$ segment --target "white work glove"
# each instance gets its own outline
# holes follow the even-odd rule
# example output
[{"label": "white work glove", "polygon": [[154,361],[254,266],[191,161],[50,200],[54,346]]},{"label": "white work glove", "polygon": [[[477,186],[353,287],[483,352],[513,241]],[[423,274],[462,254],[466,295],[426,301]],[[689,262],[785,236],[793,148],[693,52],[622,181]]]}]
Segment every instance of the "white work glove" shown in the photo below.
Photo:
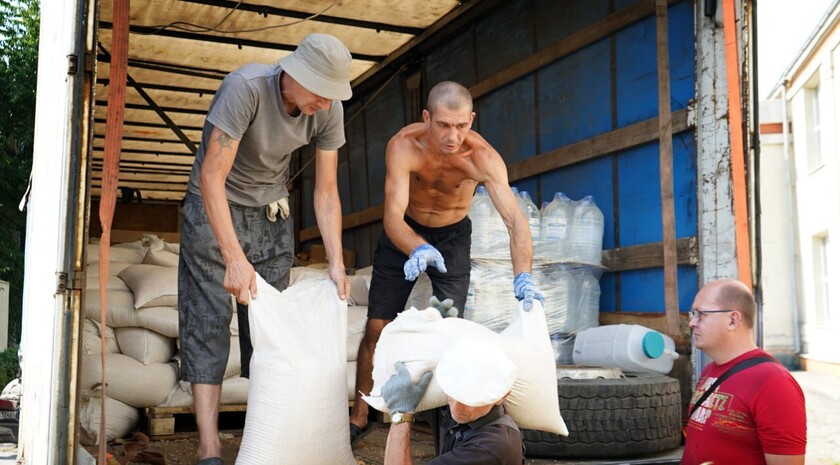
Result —
[{"label": "white work glove", "polygon": [[270,203],[266,207],[266,215],[268,220],[272,222],[276,222],[276,218],[278,211],[280,214],[280,218],[285,219],[289,217],[290,211],[288,200],[288,196]]}]

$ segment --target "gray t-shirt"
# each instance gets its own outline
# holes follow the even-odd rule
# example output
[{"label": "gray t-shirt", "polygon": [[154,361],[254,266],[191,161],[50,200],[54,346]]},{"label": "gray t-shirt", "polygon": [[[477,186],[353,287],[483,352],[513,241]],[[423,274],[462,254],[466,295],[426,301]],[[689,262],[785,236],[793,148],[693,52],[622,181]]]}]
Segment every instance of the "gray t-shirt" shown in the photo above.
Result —
[{"label": "gray t-shirt", "polygon": [[345,143],[343,124],[343,108],[340,101],[333,101],[329,112],[319,111],[310,117],[302,113],[294,118],[284,110],[279,84],[281,65],[268,65],[253,63],[245,65],[226,76],[210,105],[203,129],[202,138],[190,176],[188,190],[200,195],[199,185],[200,171],[213,127],[217,127],[233,138],[240,141],[236,157],[226,180],[226,194],[230,203],[251,207],[260,207],[289,195],[285,185],[289,178],[289,165],[292,152],[314,140],[318,148],[324,150],[336,150]]}]

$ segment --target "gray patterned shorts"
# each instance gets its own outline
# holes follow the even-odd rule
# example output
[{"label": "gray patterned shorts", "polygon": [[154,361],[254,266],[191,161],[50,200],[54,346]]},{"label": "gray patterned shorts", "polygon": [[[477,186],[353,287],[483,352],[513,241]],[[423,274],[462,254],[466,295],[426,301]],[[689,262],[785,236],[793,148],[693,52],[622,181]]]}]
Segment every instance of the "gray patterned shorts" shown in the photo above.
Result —
[{"label": "gray patterned shorts", "polygon": [[[188,192],[181,210],[183,223],[181,236],[178,284],[178,296],[181,368],[181,380],[202,384],[222,384],[230,349],[231,295],[222,287],[226,269],[218,243],[207,218],[202,197]],[[246,256],[259,275],[280,291],[288,286],[293,252],[292,235],[293,225],[291,217],[284,219],[278,217],[276,222],[267,221],[264,207],[248,207],[229,205],[234,228]],[[252,351],[246,306],[237,304],[240,346],[242,355],[242,376],[247,376]]]}]

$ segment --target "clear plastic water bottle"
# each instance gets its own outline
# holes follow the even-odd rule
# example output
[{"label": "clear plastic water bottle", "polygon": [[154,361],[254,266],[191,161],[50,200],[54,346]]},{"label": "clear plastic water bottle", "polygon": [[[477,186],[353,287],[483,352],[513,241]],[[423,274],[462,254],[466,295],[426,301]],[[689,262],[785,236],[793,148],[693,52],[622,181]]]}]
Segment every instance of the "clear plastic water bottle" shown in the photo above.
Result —
[{"label": "clear plastic water bottle", "polygon": [[590,270],[581,270],[581,276],[577,309],[572,330],[575,332],[598,326],[599,301],[601,292],[599,280],[596,277]]},{"label": "clear plastic water bottle", "polygon": [[556,192],[554,198],[544,209],[542,213],[540,233],[541,242],[541,246],[537,253],[541,258],[552,261],[562,261],[567,257],[568,253],[569,226],[571,214],[571,200],[561,192]]},{"label": "clear plastic water bottle", "polygon": [[590,264],[600,265],[604,230],[604,217],[591,195],[587,195],[577,203],[572,215],[572,227],[569,236],[570,254],[573,261]]},{"label": "clear plastic water bottle", "polygon": [[509,236],[500,215],[496,209],[484,186],[480,186],[477,190],[468,213],[472,223],[471,254],[472,258],[500,258],[509,257]]},{"label": "clear plastic water bottle", "polygon": [[531,198],[528,191],[520,191],[519,194],[520,204],[520,208],[528,221],[530,231],[533,243],[536,244],[540,237],[540,229],[541,225],[540,212]]}]

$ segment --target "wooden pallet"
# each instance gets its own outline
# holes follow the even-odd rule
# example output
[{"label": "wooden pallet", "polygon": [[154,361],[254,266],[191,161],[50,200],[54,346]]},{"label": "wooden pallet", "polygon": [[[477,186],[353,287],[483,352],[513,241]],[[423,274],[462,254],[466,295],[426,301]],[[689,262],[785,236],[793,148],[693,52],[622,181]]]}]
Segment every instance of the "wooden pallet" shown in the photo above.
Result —
[{"label": "wooden pallet", "polygon": [[[175,415],[194,414],[193,406],[184,406],[182,407],[145,407],[145,413],[148,419],[149,431],[150,438],[155,439],[171,438],[176,436],[175,429]],[[247,404],[234,404],[230,405],[220,405],[219,410],[220,413],[229,412],[244,412],[247,408]]]}]

